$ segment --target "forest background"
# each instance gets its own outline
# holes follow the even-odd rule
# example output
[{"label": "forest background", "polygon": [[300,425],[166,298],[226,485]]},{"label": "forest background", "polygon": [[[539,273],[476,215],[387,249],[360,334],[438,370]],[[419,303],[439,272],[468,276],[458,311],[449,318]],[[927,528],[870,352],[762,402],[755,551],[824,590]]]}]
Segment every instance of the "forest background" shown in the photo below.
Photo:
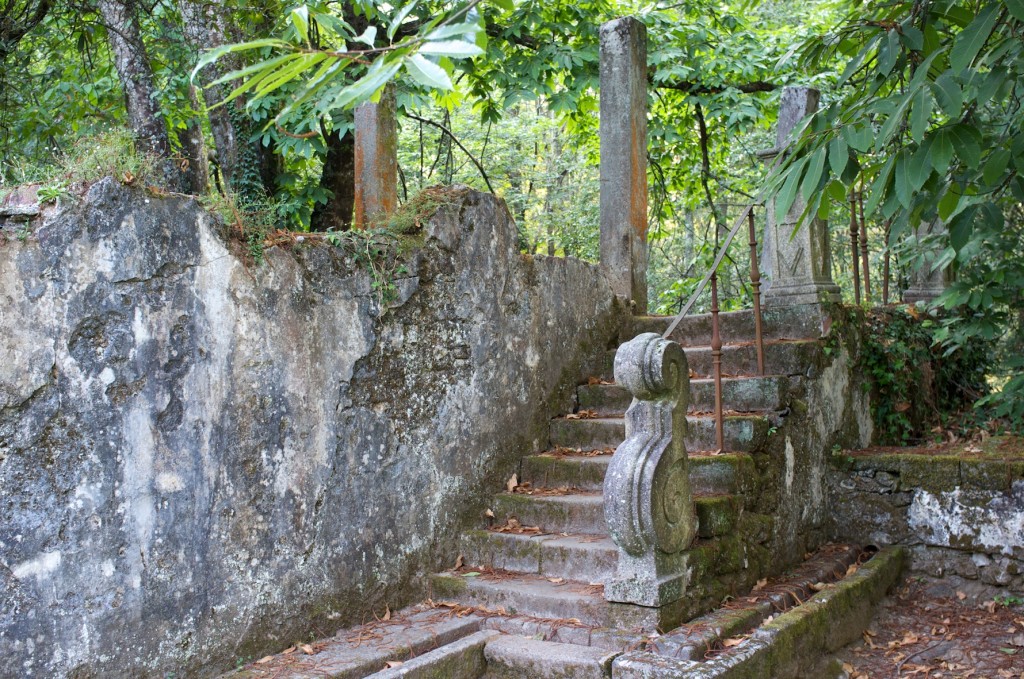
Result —
[{"label": "forest background", "polygon": [[[236,225],[255,260],[277,230],[347,233],[353,204],[352,108],[394,83],[399,119],[399,201],[410,202],[430,185],[461,183],[502,196],[517,220],[523,252],[598,259],[598,31],[604,21],[632,14],[648,27],[650,308],[662,313],[676,313],[709,267],[733,217],[770,194],[781,214],[802,194],[808,211],[830,216],[833,274],[849,302],[854,301],[848,231],[852,210],[859,211],[868,235],[873,292],[865,307],[897,302],[917,269],[950,267],[957,279],[928,312],[913,310],[874,318],[878,378],[899,370],[909,375],[890,407],[894,439],[917,437],[899,409],[912,390],[920,350],[954,382],[977,393],[975,410],[955,414],[959,428],[1024,429],[1024,197],[1021,89],[1024,84],[1024,0],[869,2],[851,0],[638,2],[545,0],[389,3],[353,0],[299,4],[260,0],[0,0],[0,180],[5,188],[36,182],[40,199],[49,200],[100,174],[197,195]],[[781,89],[788,84],[810,85],[822,91],[822,111],[807,122],[784,161],[772,170],[757,153],[775,146],[774,126]],[[751,297],[747,242],[734,244],[720,278],[725,309],[747,308]],[[917,227],[939,222],[947,227],[922,239]],[[967,351],[978,361],[952,360]]]}]

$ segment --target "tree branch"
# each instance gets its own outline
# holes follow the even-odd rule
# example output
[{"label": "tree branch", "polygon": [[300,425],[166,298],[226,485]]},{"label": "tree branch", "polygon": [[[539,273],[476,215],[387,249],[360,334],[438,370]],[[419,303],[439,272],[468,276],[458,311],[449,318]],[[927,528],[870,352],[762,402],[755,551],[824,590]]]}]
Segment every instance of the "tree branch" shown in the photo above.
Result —
[{"label": "tree branch", "polygon": [[780,86],[775,83],[764,81],[754,81],[746,83],[731,83],[720,85],[706,85],[702,83],[691,81],[668,81],[654,84],[653,77],[649,75],[648,80],[655,88],[680,91],[687,94],[717,94],[730,89],[735,89],[746,94],[775,91]]},{"label": "tree branch", "polygon": [[491,193],[496,195],[494,190],[489,181],[489,179],[482,165],[455,136],[448,128],[441,124],[429,119],[424,118],[405,111],[405,115],[410,118],[433,126],[437,128],[451,139],[467,156],[477,168]]}]

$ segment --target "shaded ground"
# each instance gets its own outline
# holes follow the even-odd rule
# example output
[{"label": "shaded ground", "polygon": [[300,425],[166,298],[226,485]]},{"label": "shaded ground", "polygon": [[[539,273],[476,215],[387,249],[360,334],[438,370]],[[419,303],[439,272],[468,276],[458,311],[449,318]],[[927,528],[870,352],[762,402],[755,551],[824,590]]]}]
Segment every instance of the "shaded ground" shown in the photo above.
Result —
[{"label": "shaded ground", "polygon": [[876,616],[861,640],[842,649],[837,655],[850,679],[880,679],[902,677],[980,679],[1024,678],[1024,593],[994,594],[994,590],[980,591],[975,583],[952,578],[930,581],[911,576],[889,597],[880,604]]}]

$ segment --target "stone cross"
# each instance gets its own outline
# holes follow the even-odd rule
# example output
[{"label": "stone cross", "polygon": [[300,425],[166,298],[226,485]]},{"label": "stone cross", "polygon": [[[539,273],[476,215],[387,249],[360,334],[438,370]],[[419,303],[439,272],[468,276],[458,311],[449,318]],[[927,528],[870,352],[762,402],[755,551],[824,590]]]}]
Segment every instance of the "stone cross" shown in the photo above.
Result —
[{"label": "stone cross", "polygon": [[946,242],[947,229],[945,223],[938,219],[932,222],[920,224],[915,231],[915,249],[922,255],[919,265],[912,270],[910,286],[903,294],[903,302],[911,304],[921,301],[929,302],[935,299],[944,292],[953,279],[951,268],[947,265],[936,267],[936,262],[942,251],[942,244]]},{"label": "stone cross", "polygon": [[[799,194],[784,219],[776,220],[774,199],[767,205],[767,223],[762,257],[764,277],[768,278],[764,292],[767,305],[780,306],[817,303],[828,301],[839,302],[841,292],[831,277],[831,255],[827,222],[813,214],[799,222],[806,204]],[[818,108],[819,91],[804,87],[785,87],[782,94],[777,127],[777,147],[761,156],[772,159],[780,153],[784,153],[799,122]]]},{"label": "stone cross", "polygon": [[394,88],[388,85],[377,103],[367,102],[356,107],[354,114],[354,142],[355,190],[353,224],[355,229],[363,229],[375,225],[394,212],[397,205],[397,124]]},{"label": "stone cross", "polygon": [[604,481],[604,511],[610,535],[619,549],[617,572],[613,580],[605,585],[605,598],[610,601],[657,607],[679,600],[685,593],[688,581],[684,552],[696,535],[697,524],[684,441],[687,426],[686,415],[689,398],[689,372],[685,354],[679,345],[654,333],[644,333],[619,347],[614,362],[615,381],[633,393],[634,399],[626,414],[626,440],[616,449]]},{"label": "stone cross", "polygon": [[635,312],[644,313],[647,308],[647,162],[647,80],[646,27],[635,18],[625,17],[602,24],[600,31],[600,237],[601,263],[617,296],[632,304]]}]

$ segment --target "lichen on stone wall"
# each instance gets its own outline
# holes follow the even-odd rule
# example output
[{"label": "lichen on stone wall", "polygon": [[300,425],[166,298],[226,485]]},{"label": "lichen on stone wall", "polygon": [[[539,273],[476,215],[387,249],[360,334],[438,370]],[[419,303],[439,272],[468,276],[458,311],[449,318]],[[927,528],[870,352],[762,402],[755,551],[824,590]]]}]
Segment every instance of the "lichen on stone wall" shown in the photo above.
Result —
[{"label": "lichen on stone wall", "polygon": [[465,190],[428,222],[423,247],[412,253],[398,300],[382,315],[369,275],[341,251],[320,244],[267,250],[265,266],[249,267],[229,249],[215,220],[187,198],[157,198],[105,179],[37,224],[30,239],[0,245],[0,345],[7,360],[0,364],[0,630],[0,677],[164,675],[226,666],[352,622],[414,597],[415,574],[444,566],[436,561],[475,507],[473,493],[545,437],[551,411],[563,403],[584,359],[604,352],[616,332],[620,310],[597,267],[573,260],[520,259],[514,226],[500,200]]}]

